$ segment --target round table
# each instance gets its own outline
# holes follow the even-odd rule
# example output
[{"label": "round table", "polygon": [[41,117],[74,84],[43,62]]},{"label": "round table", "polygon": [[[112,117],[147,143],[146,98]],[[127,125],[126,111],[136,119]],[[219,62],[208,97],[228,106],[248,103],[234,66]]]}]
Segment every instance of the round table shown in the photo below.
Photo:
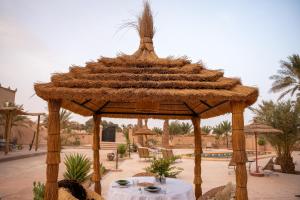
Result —
[{"label": "round table", "polygon": [[[192,185],[178,179],[170,178],[166,178],[166,184],[161,185],[161,184],[156,182],[154,177],[131,177],[126,179],[131,182],[130,186],[126,187],[119,187],[117,183],[113,182],[110,186],[106,200],[195,200],[195,196],[194,194]],[[142,187],[132,184],[137,181],[140,183],[145,182],[152,183],[162,188],[161,192],[155,193],[151,193],[144,190]]]}]

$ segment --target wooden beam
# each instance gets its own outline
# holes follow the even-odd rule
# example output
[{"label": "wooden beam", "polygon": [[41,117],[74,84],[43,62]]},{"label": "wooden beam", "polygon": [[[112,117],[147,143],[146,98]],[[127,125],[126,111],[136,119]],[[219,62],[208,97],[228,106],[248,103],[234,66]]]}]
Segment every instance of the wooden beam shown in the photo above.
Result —
[{"label": "wooden beam", "polygon": [[107,106],[110,102],[111,101],[109,101],[105,102],[96,112],[95,110],[95,114],[101,114],[101,110]]},{"label": "wooden beam", "polygon": [[235,198],[238,200],[247,200],[248,198],[247,187],[247,176],[246,165],[247,157],[245,149],[245,144],[244,123],[244,118],[243,114],[245,106],[243,102],[231,102],[232,114],[232,139],[233,157],[232,155],[233,160],[236,164],[236,193]]},{"label": "wooden beam", "polygon": [[194,176],[195,191],[195,195],[196,199],[199,199],[202,195],[202,190],[201,186],[202,182],[201,173],[201,161],[202,147],[201,132],[200,121],[200,117],[194,117],[193,116],[192,121],[194,128],[194,139],[195,147],[194,151],[195,157]]},{"label": "wooden beam", "polygon": [[97,107],[100,106],[95,103],[91,101],[89,103]]},{"label": "wooden beam", "polygon": [[146,115],[161,116],[171,116],[169,117],[176,116],[181,116],[192,117],[195,115],[189,114],[181,114],[165,113],[150,113],[134,112],[101,112],[101,114],[113,114],[128,115]]},{"label": "wooden beam", "polygon": [[198,116],[198,115],[185,101],[184,104],[188,109],[189,110],[192,112],[194,116]]},{"label": "wooden beam", "polygon": [[84,108],[94,113],[96,112],[96,111],[92,109],[85,105],[83,105],[80,103],[76,101],[72,100],[70,101],[72,102],[83,108]]},{"label": "wooden beam", "polygon": [[[136,111],[136,108],[120,107],[118,107],[106,106],[103,110],[102,112],[114,112],[115,110],[117,111],[118,109],[118,112],[122,112],[123,109],[124,112],[129,111],[127,112]],[[183,109],[179,110],[175,109],[173,110],[161,108],[160,107],[159,111],[164,111],[173,113],[176,112],[187,113],[188,111],[187,109]]]},{"label": "wooden beam", "polygon": [[83,105],[84,105],[92,100],[93,99],[89,99],[85,100],[85,101],[80,104]]},{"label": "wooden beam", "polygon": [[200,116],[202,114],[217,107],[230,101],[226,100],[223,100],[225,101],[221,101],[221,102],[217,104],[212,106],[212,107],[206,109],[199,113]]},{"label": "wooden beam", "polygon": [[93,137],[93,167],[94,171],[93,175],[94,187],[95,192],[101,195],[101,184],[100,179],[101,181],[100,166],[100,160],[99,156],[100,144],[100,125],[101,117],[97,115],[93,115],[94,126]]},{"label": "wooden beam", "polygon": [[214,107],[209,104],[202,100],[200,100],[200,102],[209,108],[210,108]]},{"label": "wooden beam", "polygon": [[40,123],[40,115],[38,115],[38,120],[37,125],[36,136],[35,140],[36,138],[35,143],[35,151],[39,150],[38,149],[39,139]]},{"label": "wooden beam", "polygon": [[201,105],[203,104],[201,103],[198,104],[198,105],[194,107],[194,111],[195,110]]},{"label": "wooden beam", "polygon": [[47,166],[46,173],[46,182],[44,198],[46,200],[57,200],[58,198],[58,177],[60,158],[60,117],[59,113],[61,105],[61,101],[60,100],[56,100],[50,99],[48,102],[49,117],[48,120],[48,127],[47,150],[47,155],[46,162]]}]

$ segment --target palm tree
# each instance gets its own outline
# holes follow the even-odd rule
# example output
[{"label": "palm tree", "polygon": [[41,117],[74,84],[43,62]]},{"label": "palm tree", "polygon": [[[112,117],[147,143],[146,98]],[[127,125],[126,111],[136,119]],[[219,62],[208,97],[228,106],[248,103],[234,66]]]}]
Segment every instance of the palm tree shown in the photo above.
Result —
[{"label": "palm tree", "polygon": [[[65,109],[61,109],[59,114],[60,116],[60,128],[63,129],[67,128],[68,124],[72,117],[71,114],[73,113]],[[47,127],[48,123],[48,115],[45,115],[43,121],[43,125]]]},{"label": "palm tree", "polygon": [[169,126],[169,133],[172,135],[178,135],[183,134],[180,122],[176,120],[177,121],[172,121]]},{"label": "palm tree", "polygon": [[271,91],[275,93],[278,92],[282,92],[278,99],[280,100],[281,99],[286,95],[290,93],[292,97],[295,93],[298,98],[300,94],[299,92],[300,90],[300,58],[298,54],[292,54],[294,55],[287,57],[288,61],[280,60],[281,65],[281,69],[277,71],[277,74],[270,77],[270,79],[275,81],[272,84]]},{"label": "palm tree", "polygon": [[122,132],[125,138],[128,145],[130,144],[129,133],[129,129],[130,129],[132,125],[131,124],[127,125],[123,124],[121,126]]},{"label": "palm tree", "polygon": [[162,135],[163,134],[163,130],[162,129],[158,127],[154,127],[153,129],[152,127],[152,131],[159,135]]},{"label": "palm tree", "polygon": [[65,109],[62,109],[60,112],[60,125],[62,129],[66,128],[68,124],[71,119],[71,114],[73,114],[69,111]]},{"label": "palm tree", "polygon": [[216,138],[219,139],[222,135],[224,133],[222,128],[221,125],[222,124],[219,124],[213,127],[213,133],[216,134]]},{"label": "palm tree", "polygon": [[227,121],[224,121],[220,123],[213,128],[213,131],[216,135],[217,140],[219,138],[223,135],[225,135],[226,139],[226,145],[228,149],[229,147],[228,134],[231,130],[231,123]]},{"label": "palm tree", "polygon": [[212,127],[208,126],[204,126],[201,128],[202,132],[204,132],[205,134],[209,134],[212,129]]},{"label": "palm tree", "polygon": [[162,146],[168,148],[169,146],[169,132],[170,134],[169,120],[165,120],[164,123],[163,127],[162,142]]},{"label": "palm tree", "polygon": [[224,135],[225,133],[226,140],[226,145],[228,150],[229,147],[228,134],[231,130],[231,124],[230,122],[226,120],[226,121],[221,122],[220,125],[221,130],[223,133]]},{"label": "palm tree", "polygon": [[300,110],[300,102],[298,101],[294,102],[290,101],[275,103],[272,101],[264,101],[255,108],[250,109],[255,113],[255,120],[269,125],[284,132],[281,134],[270,134],[265,136],[266,138],[275,149],[277,154],[277,160],[281,167],[282,172],[287,173],[295,173],[295,165],[293,161],[292,153],[295,148],[296,143],[300,140],[299,127],[300,129],[300,120],[299,116]]},{"label": "palm tree", "polygon": [[181,129],[183,134],[189,134],[190,133],[192,129],[192,125],[191,124],[187,122],[188,123],[182,122],[181,125]]}]

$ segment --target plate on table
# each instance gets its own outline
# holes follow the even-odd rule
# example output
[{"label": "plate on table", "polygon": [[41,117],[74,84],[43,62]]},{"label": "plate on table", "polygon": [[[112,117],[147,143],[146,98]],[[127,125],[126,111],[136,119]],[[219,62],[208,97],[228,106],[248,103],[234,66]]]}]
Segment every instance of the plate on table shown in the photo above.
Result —
[{"label": "plate on table", "polygon": [[146,191],[155,193],[160,191],[162,189],[160,187],[154,186],[147,186],[149,187],[145,187],[144,190]]},{"label": "plate on table", "polygon": [[116,183],[120,186],[128,186],[130,182],[127,180],[117,180]]}]

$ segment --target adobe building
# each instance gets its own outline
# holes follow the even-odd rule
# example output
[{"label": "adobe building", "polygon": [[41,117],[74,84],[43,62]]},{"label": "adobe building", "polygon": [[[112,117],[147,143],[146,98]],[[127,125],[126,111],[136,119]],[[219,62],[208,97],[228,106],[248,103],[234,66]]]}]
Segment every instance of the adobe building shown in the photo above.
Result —
[{"label": "adobe building", "polygon": [[11,103],[15,103],[15,96],[17,89],[13,90],[9,87],[8,88],[1,86],[1,83],[0,86],[0,107],[4,106],[7,102]]}]

